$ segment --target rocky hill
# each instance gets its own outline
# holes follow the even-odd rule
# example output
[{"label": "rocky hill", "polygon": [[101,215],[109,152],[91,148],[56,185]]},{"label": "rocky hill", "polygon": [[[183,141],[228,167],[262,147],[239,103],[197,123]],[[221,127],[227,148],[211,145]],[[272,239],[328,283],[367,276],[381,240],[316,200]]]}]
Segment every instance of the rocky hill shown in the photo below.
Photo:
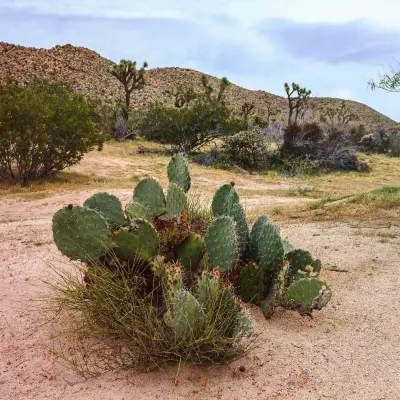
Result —
[{"label": "rocky hill", "polygon": [[[56,46],[48,50],[14,45],[0,41],[0,83],[9,75],[21,81],[28,80],[34,75],[51,77],[55,75],[60,79],[69,83],[79,91],[90,97],[103,101],[115,101],[119,98],[123,99],[123,90],[121,84],[108,72],[114,63],[91,50],[81,47],[75,47],[69,44],[62,46]],[[148,70],[148,83],[142,91],[133,94],[132,102],[134,107],[141,106],[152,100],[162,100],[167,103],[172,103],[172,99],[165,92],[179,84],[192,85],[201,90],[201,72],[189,69],[179,68],[156,68]],[[281,109],[280,119],[285,122],[287,118],[287,99],[264,91],[254,91],[232,84],[226,92],[227,101],[230,106],[237,109],[245,102],[254,103],[256,109],[261,116],[265,112],[268,104]],[[359,116],[360,122],[370,128],[395,126],[396,122],[367,106],[354,101],[347,101],[347,105],[351,111]],[[318,108],[329,106],[339,106],[341,99],[331,98],[313,98],[311,103],[310,112],[317,112]],[[208,77],[215,88],[218,84],[218,79],[212,76]]]}]

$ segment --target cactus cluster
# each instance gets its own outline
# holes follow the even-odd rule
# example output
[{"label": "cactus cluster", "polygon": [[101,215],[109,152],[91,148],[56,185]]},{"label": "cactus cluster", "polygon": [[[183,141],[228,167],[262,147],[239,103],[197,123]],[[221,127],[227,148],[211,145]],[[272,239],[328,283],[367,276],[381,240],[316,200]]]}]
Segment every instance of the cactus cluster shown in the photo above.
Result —
[{"label": "cactus cluster", "polygon": [[228,272],[234,268],[241,269],[234,283],[236,292],[244,301],[260,305],[266,317],[270,317],[277,306],[296,309],[302,314],[310,314],[314,310],[318,310],[327,304],[331,296],[331,291],[327,284],[317,278],[322,266],[321,260],[314,260],[308,251],[293,248],[288,242],[281,239],[279,227],[273,225],[266,216],[260,216],[249,231],[243,207],[239,204],[239,197],[232,183],[221,186],[213,198],[212,209],[215,219],[205,237],[206,247],[212,265],[221,269],[222,272]]},{"label": "cactus cluster", "polygon": [[58,211],[53,218],[53,236],[58,249],[69,258],[89,263],[103,263],[106,267],[109,253],[115,255],[128,269],[137,264],[143,265],[147,275],[160,282],[163,300],[162,305],[165,325],[173,331],[178,340],[183,341],[205,332],[209,326],[221,326],[229,337],[239,338],[251,330],[251,322],[237,296],[241,297],[243,301],[258,304],[268,318],[277,306],[297,309],[302,314],[307,314],[326,305],[331,297],[331,291],[326,283],[316,278],[321,269],[321,261],[313,259],[309,252],[295,249],[280,237],[279,228],[273,225],[266,216],[259,217],[250,229],[233,182],[224,185],[216,192],[212,202],[213,221],[208,225],[205,233],[192,230],[188,209],[187,195],[191,182],[188,165],[183,157],[176,155],[171,160],[168,167],[169,186],[165,194],[159,182],[152,178],[145,178],[134,188],[132,201],[124,208],[115,196],[105,193],[98,193],[86,200],[83,206],[68,206]]}]

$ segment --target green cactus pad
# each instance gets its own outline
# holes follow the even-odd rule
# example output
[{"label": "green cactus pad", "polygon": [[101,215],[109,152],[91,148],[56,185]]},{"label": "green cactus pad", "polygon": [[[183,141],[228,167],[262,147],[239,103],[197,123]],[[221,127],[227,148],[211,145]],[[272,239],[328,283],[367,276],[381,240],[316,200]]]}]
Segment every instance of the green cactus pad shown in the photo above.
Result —
[{"label": "green cactus pad", "polygon": [[246,215],[243,207],[240,203],[236,203],[232,205],[231,211],[231,215],[236,223],[236,231],[240,252],[241,257],[244,258],[247,253],[249,245],[249,230],[248,225],[246,219]]},{"label": "green cactus pad", "polygon": [[283,305],[288,308],[298,308],[301,314],[307,314],[315,309],[319,310],[327,304],[332,296],[332,292],[325,282],[314,278],[303,278],[291,284],[284,294],[282,306]]},{"label": "green cactus pad", "polygon": [[201,306],[195,297],[189,292],[185,290],[180,290],[173,299],[173,313],[170,319],[170,325],[178,341],[184,342],[189,341],[194,337],[196,337],[203,327],[205,318],[204,313]]},{"label": "green cactus pad", "polygon": [[266,272],[271,274],[275,274],[279,269],[282,265],[284,260],[284,252],[280,237],[275,227],[270,224],[268,224],[263,227],[261,235],[259,239],[258,246],[259,264],[262,269]]},{"label": "green cactus pad", "polygon": [[322,265],[320,260],[314,260],[311,255],[308,251],[296,249],[286,254],[286,257],[289,262],[290,266],[289,272],[291,276],[296,275],[303,277],[309,277],[314,275],[316,276],[320,272]]},{"label": "green cactus pad", "polygon": [[174,155],[168,165],[167,169],[168,177],[170,183],[175,183],[186,193],[190,189],[191,183],[189,168],[186,161],[183,157],[179,155]]},{"label": "green cactus pad", "polygon": [[199,267],[199,264],[203,256],[204,246],[204,241],[202,237],[192,232],[179,246],[175,248],[175,257],[180,263],[184,267],[189,270],[194,271]]},{"label": "green cactus pad", "polygon": [[260,306],[265,317],[268,319],[272,316],[276,306],[280,305],[280,301],[283,295],[285,288],[286,279],[288,271],[289,265],[288,263],[285,263],[279,272],[276,278],[272,281],[268,290],[267,296],[261,301]]},{"label": "green cactus pad", "polygon": [[115,246],[115,252],[118,257],[125,260],[136,261],[144,261],[156,256],[159,250],[159,238],[156,230],[151,223],[143,219],[136,219],[134,226],[130,226],[129,230],[123,229],[120,230],[113,235],[113,239]]},{"label": "green cactus pad", "polygon": [[248,336],[251,332],[253,327],[252,322],[250,318],[250,315],[246,312],[240,312],[237,317],[235,323],[234,336],[240,337],[240,336],[244,335]]},{"label": "green cactus pad", "polygon": [[152,178],[145,178],[138,183],[134,190],[133,195],[134,199],[145,207],[153,217],[158,217],[166,214],[166,202],[164,194],[162,188],[160,184],[156,179]]},{"label": "green cactus pad", "polygon": [[109,194],[105,192],[101,192],[95,194],[86,200],[83,205],[84,206],[94,210],[102,214],[108,223],[111,228],[115,228],[119,226],[127,224],[123,211],[121,202],[116,196]]},{"label": "green cactus pad", "polygon": [[283,240],[281,240],[284,251],[284,253],[285,255],[290,252],[294,250],[293,246],[287,241],[282,239]]},{"label": "green cactus pad", "polygon": [[212,211],[215,217],[224,216],[231,216],[231,211],[233,204],[239,203],[239,197],[234,188],[233,184],[225,184],[218,189],[213,198],[212,205]]},{"label": "green cactus pad", "polygon": [[173,218],[178,217],[181,213],[185,211],[187,207],[187,199],[184,191],[175,183],[171,183],[168,188],[166,204],[167,214],[167,218]]},{"label": "green cactus pad", "polygon": [[238,277],[237,286],[237,294],[242,298],[244,302],[248,302],[259,305],[264,296],[264,287],[263,280],[264,274],[262,269],[252,262],[249,262],[240,272]]},{"label": "green cactus pad", "polygon": [[130,219],[131,220],[133,220],[137,218],[142,218],[151,221],[152,217],[150,213],[145,206],[135,201],[130,202],[126,207],[126,213]]},{"label": "green cactus pad", "polygon": [[110,237],[110,229],[106,220],[101,213],[85,207],[77,206],[70,206],[61,209],[56,212],[53,217],[52,224],[53,237],[58,249],[65,255],[73,260],[89,261],[97,259],[105,255],[112,246],[112,241]]},{"label": "green cactus pad", "polygon": [[259,217],[253,225],[250,234],[250,255],[252,259],[257,260],[259,259],[259,255],[258,246],[262,233],[263,229],[264,226],[270,223],[268,217],[264,215]]},{"label": "green cactus pad", "polygon": [[220,282],[216,276],[211,276],[204,272],[197,282],[196,293],[196,297],[203,308],[206,310],[214,306],[218,298],[220,290]]},{"label": "green cactus pad", "polygon": [[227,272],[235,266],[239,251],[238,246],[234,221],[233,221],[232,217],[222,216],[215,219],[206,232],[205,239],[206,248],[212,265],[219,268],[223,272]]}]

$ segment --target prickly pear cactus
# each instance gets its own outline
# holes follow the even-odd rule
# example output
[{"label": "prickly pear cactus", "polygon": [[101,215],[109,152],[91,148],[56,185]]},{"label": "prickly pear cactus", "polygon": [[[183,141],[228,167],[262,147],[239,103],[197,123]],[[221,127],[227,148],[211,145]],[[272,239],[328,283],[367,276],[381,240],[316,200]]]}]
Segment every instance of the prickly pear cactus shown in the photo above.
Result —
[{"label": "prickly pear cactus", "polygon": [[255,304],[260,304],[264,296],[264,286],[263,281],[264,275],[263,270],[254,263],[250,261],[240,272],[238,277],[237,286],[237,293],[245,302],[249,302]]},{"label": "prickly pear cactus", "polygon": [[309,314],[314,310],[322,309],[329,301],[332,294],[330,289],[325,282],[314,278],[303,278],[291,284],[284,294],[283,297],[283,305],[288,308],[297,308],[301,314]]},{"label": "prickly pear cactus", "polygon": [[167,214],[167,218],[174,218],[178,216],[187,209],[187,199],[184,191],[175,183],[171,183],[168,188],[166,204]]},{"label": "prickly pear cactus", "polygon": [[250,234],[250,255],[254,260],[258,260],[259,258],[259,252],[258,245],[262,237],[263,231],[263,227],[268,224],[269,224],[269,220],[267,216],[263,215],[263,216],[258,217],[256,221],[253,225]]},{"label": "prickly pear cactus", "polygon": [[144,206],[149,212],[153,217],[158,217],[163,215],[167,213],[166,206],[166,202],[164,194],[162,188],[160,184],[156,179],[152,178],[145,178],[138,183],[134,190],[133,194],[134,200],[138,202]]},{"label": "prickly pear cactus", "polygon": [[260,307],[263,312],[264,316],[268,319],[271,317],[276,307],[280,305],[281,300],[284,293],[287,276],[288,274],[289,264],[286,262],[281,269],[278,274],[275,280],[272,281],[269,286],[267,296],[260,302]]},{"label": "prickly pear cactus", "polygon": [[226,184],[220,187],[215,194],[213,198],[212,205],[212,211],[215,217],[224,216],[231,216],[231,210],[233,205],[239,203],[239,197],[234,188],[234,183],[229,183],[231,184]]},{"label": "prickly pear cactus", "polygon": [[322,265],[320,260],[314,260],[309,252],[307,251],[297,249],[290,252],[286,254],[286,257],[289,262],[290,266],[289,273],[292,275],[297,275],[301,277],[308,277],[317,276],[321,269]]},{"label": "prickly pear cactus", "polygon": [[201,306],[195,297],[189,292],[183,289],[176,293],[176,295],[173,300],[173,313],[170,321],[170,325],[178,341],[185,342],[195,338],[201,331],[203,329],[205,316]]},{"label": "prickly pear cactus", "polygon": [[202,237],[192,232],[182,243],[175,248],[175,258],[179,261],[182,266],[191,271],[195,271],[199,266],[201,260],[203,256],[204,248],[204,241]]},{"label": "prickly pear cactus", "polygon": [[196,290],[196,297],[203,308],[207,310],[214,306],[218,299],[220,288],[220,283],[218,277],[214,276],[210,276],[208,273],[204,272],[198,280]]},{"label": "prickly pear cactus", "polygon": [[209,258],[212,265],[219,268],[223,272],[227,272],[235,266],[239,253],[238,243],[236,234],[235,224],[232,217],[224,216],[216,218],[210,226],[205,236],[205,243]]},{"label": "prickly pear cactus", "polygon": [[282,266],[284,258],[284,252],[280,237],[273,225],[269,224],[263,226],[261,235],[258,242],[258,248],[259,264],[262,269],[269,274],[274,275],[279,269]]},{"label": "prickly pear cactus", "polygon": [[121,202],[116,196],[109,194],[105,192],[101,192],[95,194],[86,200],[83,205],[84,206],[94,210],[102,214],[108,223],[111,228],[115,228],[122,225],[126,225],[127,222],[124,215]]},{"label": "prickly pear cactus", "polygon": [[185,159],[179,155],[174,155],[168,165],[167,169],[168,177],[170,183],[176,183],[185,193],[189,190],[191,185],[191,181],[189,169]]},{"label": "prickly pear cactus", "polygon": [[151,221],[152,217],[150,213],[146,207],[139,203],[135,201],[133,201],[127,205],[125,211],[131,221],[138,218],[142,218]]},{"label": "prickly pear cactus", "polygon": [[137,261],[143,261],[148,260],[157,255],[159,250],[159,238],[156,230],[151,223],[143,219],[136,219],[133,225],[129,226],[128,229],[121,229],[113,235],[113,239],[115,246],[114,250],[117,256],[122,260]]},{"label": "prickly pear cactus", "polygon": [[285,255],[295,249],[293,247],[288,241],[281,239],[283,240],[281,240],[284,251],[284,253]]},{"label": "prickly pear cactus", "polygon": [[110,229],[105,218],[98,212],[88,208],[79,206],[69,206],[61,209],[56,212],[53,217],[52,224],[53,238],[59,250],[65,255],[73,260],[90,261],[97,259],[105,255],[112,246],[112,241],[110,235]]},{"label": "prickly pear cactus", "polygon": [[236,224],[236,232],[239,246],[240,254],[242,258],[246,257],[248,251],[249,243],[249,228],[246,219],[246,215],[243,207],[240,203],[236,203],[232,205],[231,211],[231,215]]}]

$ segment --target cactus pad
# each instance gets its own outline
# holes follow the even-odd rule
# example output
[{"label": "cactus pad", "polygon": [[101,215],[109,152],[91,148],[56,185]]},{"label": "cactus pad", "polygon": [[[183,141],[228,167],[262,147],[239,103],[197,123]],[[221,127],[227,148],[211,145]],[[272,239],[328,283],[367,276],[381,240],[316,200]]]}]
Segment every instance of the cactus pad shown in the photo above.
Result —
[{"label": "cactus pad", "polygon": [[204,272],[197,282],[196,293],[196,297],[204,309],[208,309],[215,306],[215,304],[218,300],[220,289],[220,284],[219,279],[215,276],[211,276]]},{"label": "cactus pad", "polygon": [[195,297],[189,292],[185,290],[179,290],[177,293],[172,302],[173,308],[173,313],[170,321],[170,325],[175,334],[177,340],[182,342],[189,341],[200,333],[203,327],[205,318],[204,313],[201,306]]},{"label": "cactus pad", "polygon": [[174,218],[178,216],[187,209],[187,199],[185,193],[181,188],[181,187],[174,183],[171,183],[168,188],[166,204],[167,214],[167,218]]},{"label": "cactus pad", "polygon": [[133,220],[137,218],[142,218],[151,221],[152,217],[148,210],[147,211],[146,207],[139,203],[135,201],[133,201],[127,205],[125,210],[130,220]]},{"label": "cactus pad", "polygon": [[243,206],[239,203],[234,203],[231,209],[231,215],[236,223],[236,232],[238,240],[239,248],[241,257],[245,257],[247,253],[249,245],[249,230],[248,225],[246,219],[246,215]]},{"label": "cactus pad", "polygon": [[184,267],[189,270],[194,271],[198,268],[200,262],[203,256],[204,239],[201,236],[194,233],[191,233],[179,246],[175,248],[175,257],[180,263]]},{"label": "cactus pad", "polygon": [[283,305],[288,308],[298,308],[301,314],[309,314],[315,309],[319,310],[327,304],[332,296],[332,292],[325,282],[314,278],[303,278],[291,284],[283,296]]},{"label": "cactus pad", "polygon": [[134,190],[133,195],[134,199],[145,207],[153,217],[158,217],[166,213],[166,202],[164,194],[162,188],[160,184],[156,179],[152,178],[145,178],[138,183]]},{"label": "cactus pad", "polygon": [[191,181],[189,169],[185,159],[179,155],[174,155],[168,165],[167,169],[168,177],[170,183],[176,183],[185,193],[189,190],[191,185]]},{"label": "cactus pad", "polygon": [[290,266],[289,272],[291,276],[296,275],[301,277],[305,277],[316,276],[320,272],[322,265],[320,260],[314,260],[309,252],[307,251],[297,249],[290,252],[286,254],[286,257],[289,262]]},{"label": "cactus pad", "polygon": [[234,188],[233,184],[225,184],[218,189],[213,198],[212,203],[212,211],[215,217],[222,216],[231,216],[231,211],[233,204],[239,203],[239,197]]},{"label": "cactus pad", "polygon": [[252,262],[249,262],[240,272],[238,277],[237,286],[237,294],[242,298],[244,302],[248,302],[256,304],[260,304],[260,303],[264,296],[264,287],[263,280],[264,274],[262,269]]},{"label": "cactus pad", "polygon": [[159,240],[157,232],[151,223],[143,219],[136,219],[134,225],[129,226],[128,230],[122,229],[115,233],[113,237],[113,240],[116,247],[115,252],[118,257],[125,260],[134,261],[144,261],[156,256],[158,254],[159,246]]},{"label": "cactus pad", "polygon": [[59,210],[54,214],[52,222],[53,237],[58,249],[65,255],[70,258],[75,260],[88,261],[94,260],[105,255],[112,246],[112,241],[110,237],[110,229],[106,220],[101,213],[85,207],[77,206],[69,206]]},{"label": "cactus pad", "polygon": [[275,274],[283,264],[284,256],[284,252],[280,237],[275,227],[272,224],[268,224],[263,227],[261,235],[259,238],[258,246],[259,264],[262,269],[266,272],[270,273]]},{"label": "cactus pad", "polygon": [[227,216],[222,216],[215,219],[208,229],[205,238],[206,249],[212,265],[219,268],[223,272],[227,272],[235,266],[239,251],[238,250],[238,246],[235,228],[235,224],[232,218]]},{"label": "cactus pad", "polygon": [[250,234],[250,255],[254,260],[258,260],[259,258],[258,243],[259,243],[263,228],[265,225],[269,224],[269,220],[267,216],[264,215],[259,217],[253,225]]},{"label": "cactus pad", "polygon": [[108,223],[111,228],[115,228],[122,225],[126,225],[127,221],[126,220],[122,209],[122,205],[120,201],[116,196],[109,194],[105,192],[101,192],[95,194],[86,200],[83,205],[84,206],[94,210],[102,214]]},{"label": "cactus pad", "polygon": [[284,251],[284,253],[285,255],[295,249],[293,247],[288,241],[281,239],[283,240],[281,240]]}]

